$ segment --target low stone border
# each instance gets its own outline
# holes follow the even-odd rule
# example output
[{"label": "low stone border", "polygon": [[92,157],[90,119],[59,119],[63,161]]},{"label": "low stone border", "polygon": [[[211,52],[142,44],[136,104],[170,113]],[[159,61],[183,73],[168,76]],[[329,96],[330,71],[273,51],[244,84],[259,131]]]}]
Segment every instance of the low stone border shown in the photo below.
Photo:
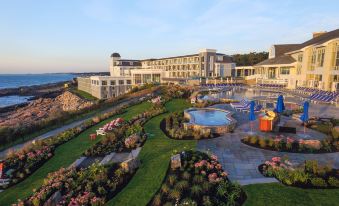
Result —
[{"label": "low stone border", "polygon": [[[212,134],[213,133],[221,134],[223,133],[232,132],[235,128],[237,122],[232,116],[234,113],[230,111],[222,109],[216,108],[191,108],[184,110],[184,117],[190,120],[190,122],[188,123],[184,123],[184,128],[186,129],[190,128],[194,130],[210,130]],[[196,124],[194,118],[189,112],[195,110],[209,110],[220,111],[226,113],[226,117],[230,122],[226,124],[222,125],[209,125],[211,126]]]}]

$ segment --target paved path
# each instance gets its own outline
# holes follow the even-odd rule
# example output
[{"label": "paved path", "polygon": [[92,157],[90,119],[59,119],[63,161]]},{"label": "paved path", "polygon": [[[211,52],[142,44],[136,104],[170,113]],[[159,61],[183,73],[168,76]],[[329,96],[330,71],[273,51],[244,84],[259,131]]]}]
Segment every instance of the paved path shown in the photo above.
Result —
[{"label": "paved path", "polygon": [[[268,160],[275,156],[282,156],[286,155],[293,163],[301,163],[308,159],[313,159],[317,160],[321,163],[331,163],[335,168],[339,168],[339,152],[335,153],[319,154],[307,154],[295,153],[277,152],[255,148],[241,143],[240,139],[248,134],[249,126],[247,119],[247,114],[239,113],[235,113],[234,118],[237,119],[238,123],[236,130],[232,133],[228,133],[223,136],[213,139],[200,140],[197,146],[198,150],[211,152],[217,155],[221,164],[222,164],[224,169],[229,173],[229,178],[234,181],[238,181],[242,185],[251,184],[273,182],[277,182],[276,178],[264,178],[258,170],[258,166]],[[256,124],[253,128],[259,128]]]},{"label": "paved path", "polygon": [[18,144],[14,146],[0,152],[0,159],[4,158],[9,151],[13,151],[20,149],[26,144],[33,141],[34,140],[39,140],[48,138],[58,134],[71,128],[73,128],[80,125],[84,122],[91,119],[92,117],[109,112],[120,108],[132,102],[133,101],[139,101],[137,100],[141,97],[136,97],[120,102],[120,103],[113,106],[98,113],[93,114],[88,117],[85,118],[71,123],[50,131],[34,138],[26,141],[26,142]]}]

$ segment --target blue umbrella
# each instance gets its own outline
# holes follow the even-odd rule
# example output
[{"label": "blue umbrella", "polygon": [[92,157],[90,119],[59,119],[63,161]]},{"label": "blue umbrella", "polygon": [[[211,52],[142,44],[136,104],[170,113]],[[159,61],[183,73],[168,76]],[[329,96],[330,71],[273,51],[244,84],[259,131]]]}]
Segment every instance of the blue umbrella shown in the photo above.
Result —
[{"label": "blue umbrella", "polygon": [[251,134],[253,130],[253,126],[252,122],[256,120],[256,117],[254,111],[255,103],[256,102],[252,101],[250,103],[250,108],[249,117],[251,132]]},{"label": "blue umbrella", "polygon": [[303,107],[303,113],[300,117],[300,118],[304,123],[308,121],[309,119],[308,112],[309,106],[309,102],[307,101],[305,101]]},{"label": "blue umbrella", "polygon": [[256,102],[252,101],[251,100],[250,105],[249,120],[252,121],[256,120],[256,117],[254,111],[255,103]]},{"label": "blue umbrella", "polygon": [[306,132],[306,124],[305,124],[309,119],[308,113],[309,107],[309,103],[310,102],[306,101],[304,103],[303,109],[303,113],[300,117],[300,118],[304,123],[304,136]]},{"label": "blue umbrella", "polygon": [[285,108],[283,100],[283,96],[281,95],[279,95],[277,101],[276,108],[276,112],[279,113],[283,112],[285,109]]}]

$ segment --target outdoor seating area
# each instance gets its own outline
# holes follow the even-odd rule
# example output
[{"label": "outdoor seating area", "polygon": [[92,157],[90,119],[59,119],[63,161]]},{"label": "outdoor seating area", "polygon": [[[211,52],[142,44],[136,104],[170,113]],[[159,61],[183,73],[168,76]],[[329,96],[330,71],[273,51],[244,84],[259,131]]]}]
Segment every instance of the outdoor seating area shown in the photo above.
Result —
[{"label": "outdoor seating area", "polygon": [[320,102],[331,103],[335,102],[339,95],[339,93],[337,92],[329,92],[323,91],[319,91],[314,93],[309,97],[310,101],[316,102]]},{"label": "outdoor seating area", "polygon": [[97,135],[106,135],[106,132],[111,131],[115,128],[121,126],[121,124],[125,121],[121,118],[117,118],[106,124],[102,127],[97,130],[96,131]]},{"label": "outdoor seating area", "polygon": [[[239,102],[237,103],[230,103],[231,107],[237,111],[242,112],[249,112],[250,110],[250,101],[244,99]],[[254,112],[260,112],[263,108],[263,106],[259,104],[254,106]]]},{"label": "outdoor seating area", "polygon": [[257,87],[262,88],[283,88],[287,86],[283,84],[282,84],[257,84]]},{"label": "outdoor seating area", "polygon": [[199,85],[202,87],[213,88],[219,87],[217,88],[226,87],[239,87],[244,85],[241,83],[222,83],[220,84],[203,84]]}]

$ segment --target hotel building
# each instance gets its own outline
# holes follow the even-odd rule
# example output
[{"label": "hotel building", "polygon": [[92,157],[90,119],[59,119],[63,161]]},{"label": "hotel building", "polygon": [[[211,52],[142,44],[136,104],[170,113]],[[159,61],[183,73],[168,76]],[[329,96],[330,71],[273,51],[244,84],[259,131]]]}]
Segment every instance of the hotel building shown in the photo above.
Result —
[{"label": "hotel building", "polygon": [[78,78],[78,87],[79,89],[87,92],[100,99],[104,99],[114,97],[127,92],[135,85],[140,85],[148,83],[184,83],[190,79],[198,79],[202,77],[210,78],[213,77],[231,77],[232,73],[234,73],[235,65],[230,57],[224,54],[220,53],[213,49],[201,49],[198,53],[189,55],[170,57],[155,59],[136,60],[128,59],[122,59],[119,53],[113,53],[110,57],[109,66],[110,76],[94,76],[86,78]]},{"label": "hotel building", "polygon": [[339,91],[339,29],[329,32],[317,32],[313,33],[313,38],[301,44],[291,44],[273,45],[269,51],[269,58],[261,62],[254,66],[255,70],[255,76],[257,83],[274,84],[283,84],[290,89],[294,89],[299,86],[304,87],[316,88],[327,91]]}]

